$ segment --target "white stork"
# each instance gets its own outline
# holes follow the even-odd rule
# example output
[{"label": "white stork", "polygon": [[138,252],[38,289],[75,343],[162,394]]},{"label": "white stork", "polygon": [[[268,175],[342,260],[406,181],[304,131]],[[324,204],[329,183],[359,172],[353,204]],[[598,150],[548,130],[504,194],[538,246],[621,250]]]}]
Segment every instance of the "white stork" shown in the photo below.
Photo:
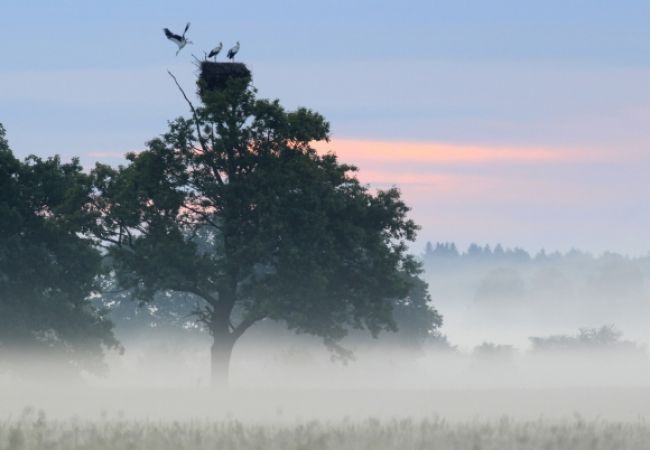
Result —
[{"label": "white stork", "polygon": [[221,41],[219,44],[210,51],[207,57],[210,58],[214,58],[215,62],[216,62],[217,55],[220,53],[223,47],[223,43]]},{"label": "white stork", "polygon": [[227,54],[227,57],[232,61],[234,61],[234,58],[235,56],[238,52],[240,48],[240,44],[238,40],[236,44],[236,45],[230,49],[229,50]]},{"label": "white stork", "polygon": [[186,39],[185,35],[190,27],[189,21],[186,26],[182,35],[178,35],[171,32],[168,28],[164,28],[164,32],[166,37],[172,42],[176,44],[178,48],[176,55],[188,44],[192,44],[193,42]]}]

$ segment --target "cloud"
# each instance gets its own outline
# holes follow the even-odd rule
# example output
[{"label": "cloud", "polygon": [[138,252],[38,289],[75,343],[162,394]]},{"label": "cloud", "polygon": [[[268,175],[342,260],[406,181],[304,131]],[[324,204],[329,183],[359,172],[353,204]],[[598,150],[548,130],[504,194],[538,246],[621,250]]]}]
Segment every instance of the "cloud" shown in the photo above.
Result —
[{"label": "cloud", "polygon": [[329,144],[325,143],[317,143],[316,148],[321,152],[332,151],[343,158],[348,158],[353,161],[366,162],[397,163],[456,164],[469,164],[502,163],[516,162],[521,163],[553,162],[570,160],[578,157],[575,150],[570,152],[557,149],[553,149],[517,147],[496,147],[473,145],[460,145],[445,143],[427,142],[391,141],[361,140],[355,139],[336,139]]},{"label": "cloud", "polygon": [[412,207],[411,216],[422,227],[421,240],[453,240],[463,243],[474,241],[526,246],[534,250],[542,247],[568,249],[575,246],[600,251],[610,248],[634,254],[646,251],[650,241],[645,230],[650,222],[650,213],[639,207],[650,194],[646,179],[647,157],[634,156],[626,159],[613,152],[575,148],[498,147],[486,145],[458,145],[446,143],[354,140],[350,139],[335,139],[331,143],[317,145],[319,152],[335,152],[341,162],[358,165],[357,179],[375,188],[383,189],[395,186],[399,188],[406,203]]}]

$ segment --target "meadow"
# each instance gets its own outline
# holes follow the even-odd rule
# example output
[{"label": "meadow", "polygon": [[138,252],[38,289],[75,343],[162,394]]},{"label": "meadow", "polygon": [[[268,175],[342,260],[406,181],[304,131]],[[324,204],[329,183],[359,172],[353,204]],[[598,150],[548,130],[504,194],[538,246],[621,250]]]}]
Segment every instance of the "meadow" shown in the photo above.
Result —
[{"label": "meadow", "polygon": [[635,423],[600,420],[585,420],[578,416],[563,421],[547,420],[523,421],[506,418],[487,421],[476,420],[452,423],[440,418],[418,419],[362,420],[312,421],[290,424],[246,423],[235,420],[206,420],[164,421],[105,419],[90,421],[75,419],[49,420],[43,412],[28,410],[20,416],[0,423],[0,449],[15,450],[112,450],[116,449],[145,450],[197,450],[218,449],[257,450],[348,450],[429,449],[508,450],[545,449],[549,450],[648,449],[650,441],[650,426],[641,419]]}]

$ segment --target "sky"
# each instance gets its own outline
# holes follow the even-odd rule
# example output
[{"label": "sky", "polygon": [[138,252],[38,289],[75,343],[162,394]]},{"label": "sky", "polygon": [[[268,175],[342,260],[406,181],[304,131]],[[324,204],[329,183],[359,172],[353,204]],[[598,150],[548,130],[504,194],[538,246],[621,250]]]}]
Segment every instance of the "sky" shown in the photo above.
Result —
[{"label": "sky", "polygon": [[[279,98],[288,109],[304,105],[321,113],[331,122],[332,142],[320,148],[360,167],[359,178],[377,188],[399,186],[421,229],[417,247],[428,241],[454,241],[462,247],[472,242],[522,247],[530,251],[582,249],[596,253],[608,250],[635,255],[648,254],[650,244],[650,1],[553,0],[524,2],[520,0],[466,1],[287,1],[253,0],[234,2],[194,1],[85,1],[3,0],[0,24],[4,36],[0,66],[0,116],[15,154],[78,156],[89,168],[96,160],[117,165],[125,152],[143,149],[146,141],[165,131],[167,121],[189,111],[166,72],[171,69],[188,91],[193,91],[195,73],[192,58],[222,41],[226,48],[241,41],[240,60],[251,67],[260,97]],[[179,32],[190,21],[189,38],[195,42],[175,57],[175,46],[163,37],[163,26]]]}]

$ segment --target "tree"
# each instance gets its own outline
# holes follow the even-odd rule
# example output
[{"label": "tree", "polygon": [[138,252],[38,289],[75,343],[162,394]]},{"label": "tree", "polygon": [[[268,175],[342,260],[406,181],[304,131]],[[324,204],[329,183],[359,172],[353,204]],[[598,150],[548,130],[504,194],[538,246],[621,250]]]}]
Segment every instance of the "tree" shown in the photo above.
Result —
[{"label": "tree", "polygon": [[79,235],[85,232],[93,219],[84,209],[87,205],[92,187],[91,176],[82,173],[78,160],[63,164],[57,156],[44,160],[31,155],[22,163],[14,157],[5,138],[4,128],[0,125],[0,352],[5,362],[27,359],[37,353],[41,359],[45,354],[70,368],[83,368],[98,371],[103,368],[102,357],[105,348],[117,348],[118,344],[111,331],[112,324],[103,317],[102,312],[92,307],[90,296],[97,290],[96,275],[101,271],[101,255],[89,241]]},{"label": "tree", "polygon": [[[109,244],[118,283],[144,301],[151,301],[156,292],[173,291],[188,293],[201,302],[195,316],[214,336],[211,353],[213,386],[227,385],[229,363],[235,341],[252,325],[264,319],[282,321],[295,332],[319,335],[329,347],[340,353],[346,352],[338,343],[350,328],[367,329],[373,334],[396,329],[392,314],[395,299],[404,299],[409,292],[411,277],[419,272],[419,265],[407,251],[407,241],[414,240],[417,227],[407,216],[408,208],[402,201],[397,188],[373,193],[353,176],[355,167],[339,163],[335,154],[319,155],[309,144],[328,139],[329,125],[321,115],[304,108],[288,112],[276,101],[257,99],[244,65],[204,63],[199,83],[202,105],[196,108],[181,89],[192,111],[192,117],[175,119],[162,137],[150,141],[145,152],[127,155],[128,165],[115,169],[99,164],[94,171],[96,190],[95,209],[102,226],[95,231],[100,240]],[[217,79],[208,73],[226,68],[230,73]]]},{"label": "tree", "polygon": [[394,339],[405,348],[416,349],[422,349],[423,345],[441,339],[437,329],[442,325],[443,318],[436,310],[431,307],[431,298],[428,291],[428,284],[418,277],[413,277],[410,279],[411,287],[407,296],[396,300],[393,312],[393,316],[399,330]]},{"label": "tree", "polygon": [[509,345],[496,344],[485,340],[481,345],[477,346],[473,349],[473,355],[480,363],[511,363],[516,355],[516,351],[513,346]]},{"label": "tree", "polygon": [[577,335],[554,335],[546,337],[530,337],[533,352],[584,351],[599,352],[612,351],[633,353],[638,352],[643,353],[643,349],[635,343],[631,341],[621,339],[623,334],[613,325],[609,324],[596,328],[580,328]]}]

